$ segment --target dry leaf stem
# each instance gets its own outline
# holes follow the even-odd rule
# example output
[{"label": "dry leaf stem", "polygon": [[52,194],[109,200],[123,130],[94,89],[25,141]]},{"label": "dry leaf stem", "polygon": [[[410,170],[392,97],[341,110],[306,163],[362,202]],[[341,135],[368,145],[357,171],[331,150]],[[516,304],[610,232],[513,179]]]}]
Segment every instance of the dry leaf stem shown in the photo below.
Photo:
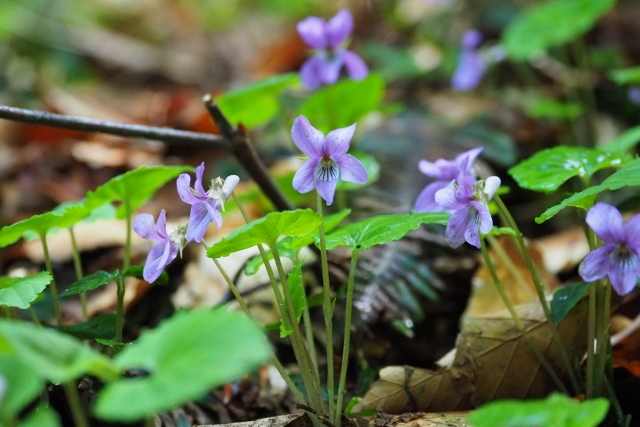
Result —
[{"label": "dry leaf stem", "polygon": [[494,195],[494,200],[507,224],[512,228],[515,233],[515,238],[517,242],[530,273],[550,330],[555,341],[567,370],[574,392],[580,394],[582,390],[574,369],[573,365],[569,359],[566,349],[559,334],[556,326],[553,322],[548,302],[547,303],[545,292],[523,238],[522,234],[506,206],[498,195]]},{"label": "dry leaf stem", "polygon": [[496,288],[522,336],[530,347],[542,365],[560,390],[567,394],[567,389],[553,368],[546,359],[541,351],[532,340],[529,336],[525,326],[523,324],[507,294],[501,281],[498,276],[487,249],[485,238],[481,238],[481,251],[486,265],[491,275]]}]

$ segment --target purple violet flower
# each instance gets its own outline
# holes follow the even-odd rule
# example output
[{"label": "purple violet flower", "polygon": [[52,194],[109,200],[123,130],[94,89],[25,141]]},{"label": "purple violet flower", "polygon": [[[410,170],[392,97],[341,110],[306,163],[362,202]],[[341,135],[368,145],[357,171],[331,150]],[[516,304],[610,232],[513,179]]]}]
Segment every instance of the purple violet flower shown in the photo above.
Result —
[{"label": "purple violet flower", "polygon": [[460,169],[460,165],[464,158],[469,157],[469,173],[472,173],[471,169],[474,161],[483,149],[483,147],[478,147],[457,155],[454,160],[450,161],[449,160],[439,159],[434,162],[430,162],[426,160],[421,160],[418,164],[420,171],[425,175],[438,180],[425,187],[416,199],[413,210],[419,213],[444,211],[444,208],[435,201],[435,193],[441,189],[445,188],[458,174]]},{"label": "purple violet flower", "polygon": [[479,233],[486,234],[493,228],[493,221],[487,205],[499,187],[501,182],[497,176],[492,176],[484,180],[478,181],[471,175],[469,165],[469,155],[461,161],[458,176],[444,188],[436,192],[435,199],[444,209],[454,211],[449,219],[446,231],[447,240],[452,247],[456,248],[466,242],[480,249],[480,242]]},{"label": "purple violet flower", "polygon": [[588,212],[586,216],[586,222],[602,241],[603,245],[589,253],[579,266],[579,273],[583,280],[590,282],[608,276],[614,290],[620,295],[626,295],[635,288],[640,272],[640,214],[633,215],[625,224],[619,211],[613,206],[603,203],[596,203]]},{"label": "purple violet flower", "polygon": [[462,39],[462,50],[459,56],[458,65],[452,77],[451,83],[454,90],[459,91],[469,91],[474,89],[480,82],[485,72],[487,64],[485,60],[479,52],[478,47],[482,41],[482,34],[478,31],[474,29],[464,32]]},{"label": "purple violet flower", "polygon": [[141,237],[156,243],[151,249],[148,255],[143,271],[143,276],[144,280],[150,283],[154,282],[160,275],[167,265],[175,259],[179,251],[181,252],[187,242],[184,227],[178,227],[175,232],[169,235],[166,229],[166,212],[163,208],[159,215],[157,221],[154,225],[154,217],[150,214],[145,213],[139,214],[135,217],[132,226],[133,230]]},{"label": "purple violet flower", "polygon": [[200,243],[204,237],[207,228],[211,222],[214,222],[219,229],[222,224],[222,218],[220,210],[224,211],[224,203],[231,195],[239,181],[239,177],[235,175],[231,175],[224,180],[218,177],[212,181],[210,189],[206,192],[202,185],[202,179],[205,167],[204,162],[196,168],[196,180],[193,188],[190,187],[191,176],[187,174],[182,174],[178,177],[177,184],[178,193],[182,201],[191,205],[190,216],[186,234],[186,240]]},{"label": "purple violet flower", "polygon": [[364,167],[360,161],[351,155],[347,154],[351,139],[355,131],[356,124],[329,132],[326,137],[322,132],[312,126],[305,116],[301,115],[295,119],[291,132],[292,138],[297,147],[309,158],[294,175],[293,182],[293,188],[301,193],[307,193],[315,187],[320,195],[328,205],[332,204],[338,180],[361,184],[367,181],[368,175]]},{"label": "purple violet flower", "polygon": [[343,9],[327,22],[323,19],[315,16],[308,17],[297,24],[297,31],[306,44],[317,52],[305,61],[300,70],[301,81],[307,89],[314,90],[324,84],[333,84],[338,80],[342,66],[346,68],[347,74],[354,80],[363,80],[368,74],[368,69],[365,63],[357,54],[344,48],[344,44],[351,33],[354,25],[352,16],[349,10]]}]

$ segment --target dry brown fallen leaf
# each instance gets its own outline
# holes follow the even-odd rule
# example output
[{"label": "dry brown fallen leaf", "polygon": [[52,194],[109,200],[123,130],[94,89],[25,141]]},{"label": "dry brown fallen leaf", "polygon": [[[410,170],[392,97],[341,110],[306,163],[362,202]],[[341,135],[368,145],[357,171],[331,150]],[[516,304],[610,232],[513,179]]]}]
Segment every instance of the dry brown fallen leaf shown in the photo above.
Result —
[{"label": "dry brown fallen leaf", "polygon": [[[431,412],[445,412],[470,409],[488,401],[506,398],[532,398],[543,397],[557,388],[517,328],[506,309],[491,317],[467,318],[458,339],[455,357],[452,366],[435,371],[399,366],[386,367],[380,371],[380,379],[376,381],[360,403],[354,408],[354,412],[373,410],[395,414],[420,411]],[[558,349],[554,343],[539,303],[527,303],[515,307],[530,337],[562,379],[566,381],[567,373]],[[584,298],[565,318],[559,325],[559,333],[572,362],[580,359],[586,350],[587,340],[586,336],[587,302]]]}]

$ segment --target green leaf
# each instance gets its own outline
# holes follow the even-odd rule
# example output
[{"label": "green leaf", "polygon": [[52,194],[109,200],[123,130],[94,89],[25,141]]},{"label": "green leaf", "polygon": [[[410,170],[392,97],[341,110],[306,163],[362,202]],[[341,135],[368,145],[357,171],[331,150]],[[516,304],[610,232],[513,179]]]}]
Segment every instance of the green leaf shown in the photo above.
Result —
[{"label": "green leaf", "polygon": [[0,348],[0,353],[19,355],[20,359],[29,365],[33,372],[39,376],[57,384],[88,374],[92,374],[104,380],[110,380],[119,375],[111,361],[105,356],[85,345],[80,341],[61,332],[20,322],[0,320],[0,340],[6,340],[10,347],[3,352]]},{"label": "green leaf", "polygon": [[204,308],[188,312],[179,312],[156,328],[142,335],[136,343],[123,349],[115,358],[115,364],[123,371],[129,369],[143,369],[149,371],[149,376],[134,378],[124,378],[107,384],[98,397],[95,412],[100,419],[128,422],[145,418],[161,411],[166,411],[198,398],[214,387],[236,379],[252,371],[272,357],[270,346],[258,326],[243,314],[222,309],[214,310]]},{"label": "green leaf", "polygon": [[602,182],[602,184],[588,188],[565,199],[560,203],[548,209],[541,215],[535,219],[536,223],[541,223],[551,218],[560,211],[569,206],[581,208],[585,210],[592,206],[596,196],[601,192],[607,190],[617,190],[624,187],[640,185],[640,158],[636,158],[632,163],[617,171]]},{"label": "green leaf", "polygon": [[[136,265],[137,266],[132,266],[127,269],[123,275],[123,277],[132,277],[136,278],[140,280],[144,280],[143,275],[144,267]],[[169,276],[167,272],[163,271],[156,281],[152,282],[154,286],[159,285],[165,285],[169,283]]]},{"label": "green leaf", "polygon": [[[276,245],[280,256],[284,256],[296,261],[300,249],[306,246],[313,244],[319,237],[319,233],[317,229],[309,234],[297,237],[288,236],[278,241]],[[344,209],[336,213],[323,217],[325,233],[329,232],[340,222],[351,213],[351,209]],[[259,255],[250,259],[245,266],[245,275],[254,275],[264,263],[261,256]],[[268,259],[273,259],[273,255],[268,247],[265,251]]]},{"label": "green leaf", "polygon": [[527,112],[530,117],[535,118],[565,119],[570,120],[575,119],[583,114],[583,107],[577,103],[564,103],[549,99],[540,99],[527,107]]},{"label": "green leaf", "polygon": [[580,147],[558,146],[553,148],[543,150],[517,165],[509,169],[508,173],[514,178],[521,188],[548,193],[555,191],[564,183],[572,177],[582,177],[589,178],[598,170],[611,167],[622,167],[630,162],[630,157],[624,154],[608,152]]},{"label": "green leaf", "polygon": [[85,322],[67,326],[63,326],[59,328],[60,331],[74,336],[77,338],[84,340],[93,340],[98,338],[103,339],[112,339],[116,333],[116,315],[112,313],[97,316]]},{"label": "green leaf", "polygon": [[35,374],[28,364],[21,360],[18,354],[9,356],[5,354],[0,354],[0,374],[7,383],[4,396],[0,401],[0,420],[9,417],[14,418],[41,393],[45,386],[46,381]]},{"label": "green leaf", "polygon": [[[304,308],[305,300],[305,294],[302,279],[302,272],[301,274],[302,263],[298,263],[294,267],[290,274],[288,275],[287,282],[290,293],[291,293],[294,309],[296,316],[297,323],[299,323]],[[283,321],[281,319],[280,326],[280,337],[284,338],[293,332],[293,328],[286,328]]]},{"label": "green leaf", "polygon": [[279,100],[280,95],[284,90],[299,85],[299,77],[297,73],[287,73],[289,74],[276,75],[225,93],[216,97],[216,101],[230,123],[236,124],[241,123],[246,127],[251,128],[265,124],[271,120],[280,112],[281,108]]},{"label": "green leaf", "polygon": [[54,410],[49,407],[40,406],[23,421],[17,427],[59,427],[60,423],[58,415]]},{"label": "green leaf", "polygon": [[545,399],[523,401],[515,400],[504,400],[488,403],[470,414],[469,421],[476,427],[537,427],[541,426],[552,427],[596,427],[604,418],[610,403],[604,398],[589,399],[580,403],[559,393],[554,393]]},{"label": "green leaf", "polygon": [[506,29],[502,38],[502,43],[511,59],[518,61],[530,60],[552,47],[567,43],[582,35],[595,25],[599,18],[609,11],[615,5],[615,0],[550,0],[533,6],[519,13]]},{"label": "green leaf", "polygon": [[326,245],[327,249],[332,249],[338,246],[348,246],[353,250],[363,250],[381,244],[400,239],[409,232],[416,229],[422,224],[433,223],[446,225],[450,215],[446,213],[417,213],[377,216],[340,228],[326,236]]},{"label": "green leaf", "polygon": [[112,179],[98,188],[93,192],[88,192],[86,206],[90,209],[94,209],[107,203],[118,202],[122,202],[122,205],[118,207],[116,214],[117,218],[125,218],[126,214],[126,210],[125,203],[129,205],[130,213],[134,212],[154,195],[156,191],[169,181],[184,172],[192,172],[194,168],[187,166],[142,166],[134,170],[129,171]]},{"label": "green leaf", "polygon": [[49,230],[55,227],[60,228],[66,228],[73,225],[87,216],[90,212],[83,206],[66,209],[63,213],[56,213],[51,211],[43,214],[33,216],[22,221],[3,227],[0,231],[0,248],[14,243],[29,232],[34,232],[39,236],[45,236]]},{"label": "green leaf", "polygon": [[613,140],[606,144],[600,147],[602,150],[612,152],[625,152],[631,149],[637,145],[640,140],[640,126],[636,126],[627,130],[621,134]]},{"label": "green leaf", "polygon": [[550,304],[551,316],[553,324],[558,324],[586,293],[589,290],[591,283],[585,282],[577,283],[564,286],[560,288],[553,294],[553,298]]},{"label": "green leaf", "polygon": [[119,272],[117,271],[110,273],[101,270],[84,277],[70,286],[63,292],[58,297],[64,297],[77,294],[91,290],[92,290],[107,284],[118,276]]},{"label": "green leaf", "polygon": [[[116,208],[110,203],[105,204],[94,209],[88,209],[86,206],[86,199],[83,200],[67,202],[61,204],[55,207],[52,212],[57,215],[64,215],[67,209],[82,207],[86,208],[89,213],[86,217],[77,222],[93,222],[100,219],[111,219],[115,217],[116,212]],[[29,230],[22,236],[28,241],[39,238],[38,234]],[[51,235],[60,231],[61,227],[53,227],[47,231],[47,235]],[[70,225],[75,226],[75,223]]]},{"label": "green leaf", "polygon": [[326,85],[315,92],[300,108],[300,114],[305,115],[313,126],[323,131],[325,134],[332,130],[349,126],[357,122],[366,114],[380,107],[385,91],[385,82],[377,73],[370,73],[368,77],[360,81],[356,81],[349,79],[343,79],[333,85]]},{"label": "green leaf", "polygon": [[640,83],[640,65],[639,66],[621,69],[611,70],[609,74],[612,80],[621,85],[632,84],[636,84]]},{"label": "green leaf", "polygon": [[20,278],[0,277],[0,305],[15,307],[22,309],[27,309],[31,304],[52,280],[51,275],[47,272],[41,272],[34,275]]},{"label": "green leaf", "polygon": [[273,212],[260,219],[251,222],[235,230],[227,236],[207,249],[207,254],[209,258],[217,258],[227,256],[235,252],[255,246],[259,244],[275,244],[278,238],[285,235],[292,236],[300,236],[308,234],[318,227],[321,221],[321,217],[310,209],[301,210]]}]

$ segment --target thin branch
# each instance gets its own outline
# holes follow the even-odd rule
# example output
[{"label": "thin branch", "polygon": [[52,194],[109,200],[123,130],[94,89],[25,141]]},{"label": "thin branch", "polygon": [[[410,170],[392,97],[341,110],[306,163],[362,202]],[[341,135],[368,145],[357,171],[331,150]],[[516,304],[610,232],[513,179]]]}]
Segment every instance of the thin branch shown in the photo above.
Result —
[{"label": "thin branch", "polygon": [[250,140],[246,129],[241,125],[237,128],[230,124],[210,95],[205,95],[203,99],[204,104],[212,118],[220,130],[223,137],[231,143],[228,148],[242,166],[259,185],[264,193],[272,202],[278,210],[288,210],[293,209],[293,206],[275,182],[268,170],[262,161]]},{"label": "thin branch", "polygon": [[73,130],[102,133],[120,136],[162,141],[169,144],[202,146],[212,148],[219,148],[229,150],[231,143],[222,136],[195,132],[133,124],[120,123],[69,116],[34,110],[24,109],[6,106],[0,106],[0,118],[17,121]]},{"label": "thin branch", "polygon": [[120,123],[69,116],[34,110],[24,109],[0,105],[0,119],[5,119],[41,125],[87,132],[95,132],[121,136],[161,141],[168,144],[197,146],[222,149],[232,153],[277,209],[284,210],[293,209],[292,205],[274,181],[269,172],[249,140],[248,134],[244,128],[236,128],[231,125],[210,97],[205,95],[204,101],[208,111],[223,133],[223,135],[215,135],[195,132],[133,124]]}]

